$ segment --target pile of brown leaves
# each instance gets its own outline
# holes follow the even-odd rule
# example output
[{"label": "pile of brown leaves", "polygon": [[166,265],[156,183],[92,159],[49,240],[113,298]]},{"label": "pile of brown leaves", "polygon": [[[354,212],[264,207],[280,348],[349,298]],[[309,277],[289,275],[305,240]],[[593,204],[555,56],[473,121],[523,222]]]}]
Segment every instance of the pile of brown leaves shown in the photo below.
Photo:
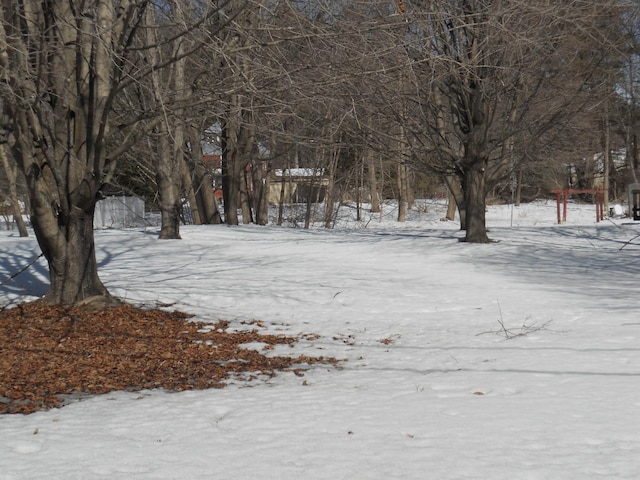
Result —
[{"label": "pile of brown leaves", "polygon": [[[299,338],[259,333],[256,327],[250,331],[227,332],[228,322],[221,321],[214,325],[187,320],[190,316],[184,313],[142,309],[127,305],[101,311],[56,307],[35,302],[0,311],[0,413],[29,413],[62,405],[71,398],[120,390],[135,390],[159,388],[175,391],[224,387],[225,381],[236,378],[246,380],[255,379],[259,375],[273,376],[278,371],[292,371],[301,376],[301,364],[325,363],[336,364],[335,359],[301,356],[294,357],[265,355],[278,344],[293,345]],[[263,352],[242,345],[256,342],[264,345]]]}]

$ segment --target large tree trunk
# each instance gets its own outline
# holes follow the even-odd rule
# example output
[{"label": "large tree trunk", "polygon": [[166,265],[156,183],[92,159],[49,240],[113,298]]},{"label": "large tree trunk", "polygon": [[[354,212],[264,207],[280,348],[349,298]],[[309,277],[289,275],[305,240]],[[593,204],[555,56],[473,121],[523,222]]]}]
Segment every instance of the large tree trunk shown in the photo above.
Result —
[{"label": "large tree trunk", "polygon": [[43,300],[48,303],[63,305],[89,304],[100,308],[120,303],[107,290],[98,276],[95,248],[93,225],[94,212],[99,185],[97,181],[88,179],[82,186],[64,199],[60,199],[55,191],[55,175],[48,169],[41,168],[43,158],[37,155],[30,135],[18,134],[15,149],[30,154],[20,156],[20,166],[25,176],[30,197],[31,209],[31,222],[36,238],[49,267],[50,287]]},{"label": "large tree trunk", "polygon": [[[109,179],[115,168],[115,162],[105,153],[106,137],[109,132],[108,118],[119,73],[115,66],[118,56],[111,49],[128,27],[122,20],[136,13],[135,7],[123,6],[127,11],[118,17],[111,2],[99,1],[77,13],[68,2],[16,2],[11,12],[1,10],[0,44],[11,44],[10,55],[0,55],[4,73],[13,72],[11,95],[2,94],[7,115],[12,127],[9,140],[12,156],[25,176],[31,204],[31,220],[37,240],[49,265],[51,285],[43,301],[66,305],[89,303],[105,306],[118,303],[108,292],[98,277],[93,234],[93,216],[99,190]],[[36,48],[41,55],[32,55]]]},{"label": "large tree trunk", "polygon": [[486,188],[485,169],[486,161],[474,161],[464,170],[462,179],[464,196],[464,202],[466,209],[466,232],[465,241],[475,243],[489,243],[490,241],[487,235],[486,222]]},{"label": "large tree trunk", "polygon": [[238,209],[242,208],[243,223],[249,223],[251,216],[247,189],[246,168],[250,161],[254,149],[255,139],[252,113],[242,107],[240,96],[236,95],[223,122],[221,139],[222,153],[222,184],[224,200],[225,222],[231,225],[239,225]]},{"label": "large tree trunk", "polygon": [[32,216],[32,221],[37,240],[48,263],[50,274],[50,288],[44,298],[44,302],[66,305],[89,304],[96,307],[103,307],[118,303],[108,292],[98,276],[95,248],[93,225],[93,207],[88,212],[76,207],[72,207],[68,218],[62,219],[63,222],[56,227],[50,224],[50,220],[45,220],[39,215]]}]

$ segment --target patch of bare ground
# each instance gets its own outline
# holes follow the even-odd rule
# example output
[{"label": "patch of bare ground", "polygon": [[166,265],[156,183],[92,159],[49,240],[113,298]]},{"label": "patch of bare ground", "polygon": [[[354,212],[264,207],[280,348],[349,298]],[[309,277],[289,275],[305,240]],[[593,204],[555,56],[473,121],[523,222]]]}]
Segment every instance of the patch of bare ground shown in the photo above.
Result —
[{"label": "patch of bare ground", "polygon": [[[224,387],[229,380],[238,379],[245,381],[274,376],[277,372],[290,371],[302,376],[305,366],[318,363],[336,365],[335,358],[269,355],[276,345],[293,345],[301,338],[260,333],[261,322],[255,322],[251,331],[230,332],[226,321],[210,324],[189,320],[190,315],[176,311],[170,312],[158,309],[143,309],[125,305],[100,311],[52,306],[38,301],[0,310],[0,413],[28,413],[62,406],[68,398],[99,394],[120,390],[133,391],[158,388],[175,391]],[[264,343],[263,352],[242,345]]]}]

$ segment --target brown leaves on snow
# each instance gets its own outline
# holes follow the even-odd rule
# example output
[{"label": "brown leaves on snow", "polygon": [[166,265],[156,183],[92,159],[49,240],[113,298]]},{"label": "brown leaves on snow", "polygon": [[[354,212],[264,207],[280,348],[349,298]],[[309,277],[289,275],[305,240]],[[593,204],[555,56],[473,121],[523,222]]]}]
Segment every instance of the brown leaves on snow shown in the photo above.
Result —
[{"label": "brown leaves on snow", "polygon": [[127,305],[101,311],[57,307],[35,302],[0,311],[0,413],[28,413],[63,405],[65,398],[124,390],[134,391],[144,389],[162,388],[173,391],[222,387],[230,379],[252,380],[259,375],[272,377],[278,371],[292,371],[300,375],[300,364],[326,363],[335,364],[336,360],[319,357],[267,355],[255,349],[247,348],[246,344],[263,344],[266,353],[277,345],[292,345],[299,339],[280,335],[260,334],[258,330],[227,332],[228,322],[221,321],[214,325],[188,320],[190,316],[184,313],[142,309]]}]

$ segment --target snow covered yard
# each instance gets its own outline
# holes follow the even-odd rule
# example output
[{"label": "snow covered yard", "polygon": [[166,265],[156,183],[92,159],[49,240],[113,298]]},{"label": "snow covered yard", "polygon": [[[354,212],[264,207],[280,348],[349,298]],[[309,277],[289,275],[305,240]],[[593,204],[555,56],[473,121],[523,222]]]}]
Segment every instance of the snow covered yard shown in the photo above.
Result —
[{"label": "snow covered yard", "polygon": [[[463,244],[456,223],[440,222],[444,206],[436,202],[412,213],[404,225],[374,215],[360,229],[343,217],[334,230],[246,226],[182,227],[182,241],[157,241],[156,230],[108,230],[95,232],[102,279],[113,293],[133,303],[167,303],[204,321],[227,320],[242,329],[241,322],[258,319],[273,333],[317,333],[320,337],[299,342],[294,353],[347,359],[342,369],[314,365],[302,378],[288,372],[266,382],[235,383],[224,389],[173,393],[159,391],[115,392],[42,413],[0,416],[0,479],[426,479],[640,479],[640,237],[640,225],[624,219],[596,223],[593,206],[570,205],[567,225],[555,225],[555,202],[490,207],[487,216],[493,245]],[[38,255],[34,238],[20,239],[15,232],[0,232],[0,282]],[[46,291],[46,270],[40,262],[0,288],[0,306]]]}]

